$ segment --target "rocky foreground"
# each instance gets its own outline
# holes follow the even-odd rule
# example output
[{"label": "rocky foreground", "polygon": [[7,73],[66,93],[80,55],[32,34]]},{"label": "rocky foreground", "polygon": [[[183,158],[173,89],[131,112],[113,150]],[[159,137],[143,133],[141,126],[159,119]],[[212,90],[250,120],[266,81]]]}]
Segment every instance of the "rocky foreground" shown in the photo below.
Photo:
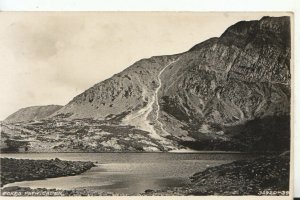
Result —
[{"label": "rocky foreground", "polygon": [[191,177],[194,189],[192,190],[191,194],[196,195],[255,195],[269,191],[276,191],[280,193],[289,190],[289,157],[285,156],[278,157],[264,157],[251,161],[238,161],[209,169],[195,174]]},{"label": "rocky foreground", "polygon": [[245,160],[237,161],[215,167],[209,168],[204,171],[194,174],[191,178],[191,184],[185,187],[172,188],[164,190],[159,190],[155,191],[151,190],[147,190],[142,195],[168,196],[171,195],[195,195],[199,196],[214,195],[222,196],[241,195],[265,195],[280,196],[289,194],[289,174],[290,160],[288,155],[266,157],[264,156],[254,160]]},{"label": "rocky foreground", "polygon": [[37,180],[41,179],[76,175],[80,174],[86,171],[95,166],[92,162],[74,161],[64,161],[57,158],[49,160],[39,160],[19,159],[5,158],[1,158],[1,187],[6,184],[19,181]]}]

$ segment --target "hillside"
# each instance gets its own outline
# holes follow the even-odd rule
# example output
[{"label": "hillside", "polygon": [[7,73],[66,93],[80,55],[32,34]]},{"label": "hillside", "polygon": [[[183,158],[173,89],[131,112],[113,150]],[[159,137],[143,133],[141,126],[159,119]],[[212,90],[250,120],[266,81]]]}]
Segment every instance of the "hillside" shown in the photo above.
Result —
[{"label": "hillside", "polygon": [[55,114],[65,114],[72,118],[92,118],[104,120],[122,116],[122,122],[149,132],[155,137],[162,136],[168,136],[185,141],[204,140],[214,138],[220,140],[227,140],[226,128],[236,126],[255,119],[263,119],[270,116],[288,116],[290,111],[290,22],[288,17],[265,17],[258,21],[242,21],[229,27],[219,38],[212,38],[195,46],[185,53],[169,56],[159,56],[140,60],[122,72],[115,75],[111,78],[97,84],[76,97],[69,103]]}]

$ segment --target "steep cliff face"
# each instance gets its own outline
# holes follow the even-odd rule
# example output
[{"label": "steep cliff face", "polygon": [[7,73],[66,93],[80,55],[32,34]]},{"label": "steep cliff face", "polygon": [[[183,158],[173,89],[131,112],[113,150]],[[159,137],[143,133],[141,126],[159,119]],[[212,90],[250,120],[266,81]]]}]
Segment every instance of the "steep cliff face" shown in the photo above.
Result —
[{"label": "steep cliff face", "polygon": [[5,119],[5,122],[13,123],[14,122],[21,122],[34,120],[38,120],[46,118],[54,113],[64,106],[56,105],[48,105],[46,106],[35,106],[31,107],[23,108],[12,114]]},{"label": "steep cliff face", "polygon": [[[169,56],[159,56],[141,60],[137,62],[122,72],[115,75],[111,78],[97,84],[76,97],[69,103],[51,116],[60,116],[64,115],[73,118],[118,119],[120,123],[132,125],[139,129],[149,132],[153,138],[193,142],[197,141],[214,140],[223,142],[235,140],[238,145],[247,145],[238,137],[230,131],[232,127],[239,127],[254,119],[264,119],[270,117],[289,116],[290,108],[290,60],[291,54],[290,21],[289,17],[265,17],[258,21],[242,21],[230,27],[218,38],[212,38],[195,46],[185,53]],[[285,131],[289,132],[289,128]]]},{"label": "steep cliff face", "polygon": [[229,126],[239,124],[257,117],[261,117],[288,114],[290,110],[290,37],[289,18],[285,17],[279,18],[270,18],[266,17],[259,21],[243,22],[239,22],[231,27],[218,39],[214,39],[194,47],[188,52],[180,57],[180,61],[164,73],[164,86],[160,94],[160,101],[163,106],[163,113],[166,118],[185,122],[188,126],[192,124],[205,125],[203,128],[205,132],[209,131],[209,124],[216,124],[224,126]]}]

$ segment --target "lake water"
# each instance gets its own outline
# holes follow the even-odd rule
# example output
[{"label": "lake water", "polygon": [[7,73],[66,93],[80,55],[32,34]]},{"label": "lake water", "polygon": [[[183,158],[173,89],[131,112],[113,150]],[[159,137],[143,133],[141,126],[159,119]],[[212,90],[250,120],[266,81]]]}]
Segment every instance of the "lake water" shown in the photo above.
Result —
[{"label": "lake water", "polygon": [[128,194],[135,194],[143,192],[147,189],[164,189],[169,187],[184,186],[190,182],[189,177],[195,173],[204,170],[208,167],[211,167],[231,162],[235,160],[246,159],[253,157],[253,155],[230,153],[25,153],[23,154],[1,154],[2,157],[29,159],[51,159],[58,158],[62,160],[83,161],[87,161],[98,162],[96,167],[89,170],[82,174],[74,176],[56,178],[52,178],[41,180],[17,182],[5,185],[5,187],[12,186],[16,186],[36,188],[50,188],[62,189],[85,188],[100,191],[121,193]]}]

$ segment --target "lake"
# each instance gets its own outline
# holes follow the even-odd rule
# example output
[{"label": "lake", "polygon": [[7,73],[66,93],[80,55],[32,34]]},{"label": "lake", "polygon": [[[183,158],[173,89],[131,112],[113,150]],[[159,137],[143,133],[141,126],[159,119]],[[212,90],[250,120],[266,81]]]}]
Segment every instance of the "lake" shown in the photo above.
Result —
[{"label": "lake", "polygon": [[184,186],[190,182],[189,177],[195,173],[206,169],[207,168],[231,162],[235,160],[254,158],[254,155],[233,153],[26,153],[20,154],[1,154],[1,157],[29,159],[51,159],[58,158],[62,160],[83,161],[88,161],[97,162],[95,167],[79,175],[66,177],[52,178],[41,180],[17,182],[5,185],[5,187],[12,186],[16,186],[36,188],[49,188],[64,189],[85,188],[100,191],[121,193],[128,194],[137,194],[143,192],[147,189],[164,189],[170,187]]}]

